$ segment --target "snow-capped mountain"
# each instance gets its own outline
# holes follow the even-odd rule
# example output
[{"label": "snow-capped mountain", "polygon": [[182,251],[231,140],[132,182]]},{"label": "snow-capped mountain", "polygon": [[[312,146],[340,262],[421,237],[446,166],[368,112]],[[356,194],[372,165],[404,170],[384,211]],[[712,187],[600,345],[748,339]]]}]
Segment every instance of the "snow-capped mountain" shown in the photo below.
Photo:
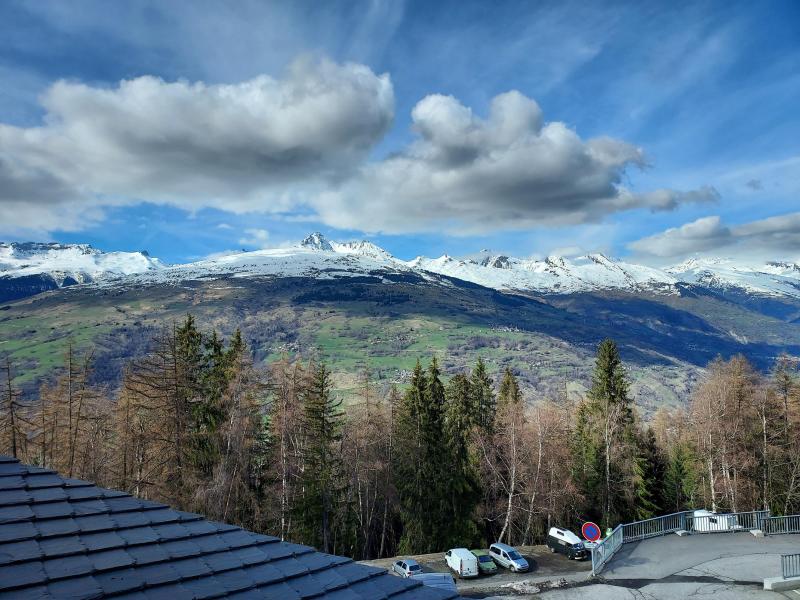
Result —
[{"label": "snow-capped mountain", "polygon": [[485,251],[477,255],[473,255],[465,259],[458,259],[445,255],[435,259],[419,257],[408,263],[413,267],[458,278],[489,287],[502,290],[532,291],[542,293],[569,293],[602,289],[615,289],[671,291],[677,282],[676,278],[662,270],[613,260],[601,254],[592,254],[574,259],[559,257],[549,257],[543,260],[520,259],[503,255],[496,255]]},{"label": "snow-capped mountain", "polygon": [[761,264],[748,264],[728,259],[711,258],[697,259],[693,258],[665,270],[676,277],[679,281],[717,289],[736,289],[755,294],[800,297],[800,266],[794,263],[776,262],[769,262]]},{"label": "snow-capped mountain", "polygon": [[49,275],[60,287],[66,280],[81,283],[109,277],[116,277],[163,269],[164,265],[156,258],[151,257],[145,252],[104,252],[86,244],[30,243],[0,243],[0,277],[16,278],[37,275]]},{"label": "snow-capped mountain", "polygon": [[370,241],[335,242],[318,233],[312,233],[296,246],[229,254],[195,262],[168,266],[144,253],[103,252],[86,245],[43,244],[25,243],[0,244],[0,279],[9,280],[35,275],[51,278],[53,283],[31,293],[77,283],[94,282],[99,285],[142,284],[223,277],[272,276],[330,278],[397,273],[413,273],[429,280],[434,274],[451,277],[502,291],[530,292],[540,294],[565,294],[606,290],[621,290],[636,293],[678,294],[684,286],[699,286],[723,291],[736,290],[751,294],[800,298],[800,268],[797,264],[776,262],[752,264],[726,259],[694,259],[663,269],[612,259],[602,254],[591,254],[577,258],[551,257],[541,260],[517,258],[485,250],[459,259],[446,255],[434,259],[422,256],[404,262]]}]

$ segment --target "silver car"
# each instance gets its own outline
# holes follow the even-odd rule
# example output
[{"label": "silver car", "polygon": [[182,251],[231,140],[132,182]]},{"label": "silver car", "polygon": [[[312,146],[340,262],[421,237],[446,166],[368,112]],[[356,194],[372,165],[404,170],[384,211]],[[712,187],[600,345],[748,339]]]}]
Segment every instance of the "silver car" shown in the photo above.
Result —
[{"label": "silver car", "polygon": [[494,560],[498,564],[514,572],[526,572],[530,569],[530,565],[522,555],[514,548],[506,544],[497,542],[489,547],[489,554]]},{"label": "silver car", "polygon": [[392,571],[402,577],[412,577],[422,573],[422,570],[419,564],[413,559],[401,559],[392,564]]}]

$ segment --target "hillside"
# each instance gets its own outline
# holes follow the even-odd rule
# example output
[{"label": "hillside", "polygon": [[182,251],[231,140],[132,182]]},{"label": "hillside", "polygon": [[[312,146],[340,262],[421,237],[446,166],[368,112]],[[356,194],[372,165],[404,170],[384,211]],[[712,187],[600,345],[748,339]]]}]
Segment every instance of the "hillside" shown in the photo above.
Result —
[{"label": "hillside", "polygon": [[[443,360],[445,372],[453,373],[483,356],[495,374],[507,365],[513,368],[531,397],[563,397],[565,386],[573,396],[588,387],[592,355],[598,341],[613,336],[622,346],[638,403],[650,412],[661,403],[681,403],[698,372],[717,355],[746,354],[760,369],[767,369],[782,350],[800,355],[800,299],[776,288],[756,291],[752,279],[740,285],[680,281],[645,267],[638,269],[597,259],[589,264],[563,262],[558,275],[566,283],[553,290],[519,289],[482,285],[452,275],[443,267],[434,272],[430,263],[399,261],[370,242],[339,244],[312,235],[300,247],[241,253],[191,264],[168,266],[146,256],[139,273],[93,272],[91,282],[60,288],[0,305],[0,352],[9,352],[19,374],[18,383],[28,389],[38,384],[59,362],[68,338],[80,346],[97,345],[97,381],[117,382],[122,360],[145,351],[147,342],[158,329],[192,312],[204,326],[215,327],[228,335],[239,325],[260,360],[273,360],[284,354],[314,355],[331,363],[339,388],[345,394],[357,387],[358,373],[367,366],[379,382],[403,382],[418,358],[425,359],[435,353]],[[464,269],[506,272],[510,269],[461,260]],[[597,283],[605,271],[620,275]],[[787,275],[778,282],[789,291]]]}]

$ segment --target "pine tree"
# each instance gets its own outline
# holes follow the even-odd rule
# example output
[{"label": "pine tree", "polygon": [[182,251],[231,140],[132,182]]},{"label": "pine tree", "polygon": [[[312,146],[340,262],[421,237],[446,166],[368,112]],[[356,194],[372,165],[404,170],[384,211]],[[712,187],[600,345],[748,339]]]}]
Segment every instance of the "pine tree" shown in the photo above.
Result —
[{"label": "pine tree", "polygon": [[651,427],[646,427],[639,438],[638,476],[635,480],[635,510],[637,521],[650,518],[658,513],[664,505],[664,491],[663,486],[666,467],[666,460],[656,441],[655,433]]},{"label": "pine tree", "polygon": [[478,541],[477,529],[474,517],[476,508],[482,494],[477,467],[477,461],[473,451],[473,437],[474,429],[472,408],[474,398],[468,377],[458,374],[451,379],[446,389],[446,401],[444,435],[448,445],[448,467],[444,473],[448,487],[449,504],[445,522],[449,527],[445,545],[463,545]]},{"label": "pine tree", "polygon": [[670,451],[664,475],[663,484],[664,510],[668,512],[677,512],[691,508],[697,493],[698,479],[696,464],[697,459],[690,445],[679,441]]},{"label": "pine tree", "polygon": [[202,355],[198,380],[199,391],[191,404],[191,432],[193,461],[200,477],[207,480],[211,477],[213,469],[220,457],[220,449],[219,428],[225,417],[222,405],[222,399],[228,384],[230,363],[224,349],[223,341],[214,330],[209,338],[202,340]]},{"label": "pine tree", "polygon": [[608,338],[599,345],[588,399],[578,411],[577,442],[584,445],[579,458],[587,462],[578,468],[584,475],[578,482],[586,499],[601,500],[600,508],[588,507],[591,512],[600,513],[602,523],[606,526],[613,526],[617,521],[650,512],[653,507],[646,474],[646,467],[638,443],[633,402],[628,393],[628,383],[616,343]]},{"label": "pine tree", "polygon": [[507,366],[504,372],[499,391],[497,402],[498,406],[513,404],[511,405],[519,404],[522,400],[522,396],[517,381],[510,368]]},{"label": "pine tree", "polygon": [[411,383],[398,410],[397,431],[397,451],[394,456],[394,470],[401,509],[403,531],[399,551],[407,553],[431,552],[442,548],[449,526],[448,520],[449,502],[448,445],[443,432],[445,395],[437,361],[434,357],[426,373],[418,362],[412,375]]},{"label": "pine tree", "polygon": [[491,435],[494,427],[496,408],[496,402],[491,378],[488,375],[484,361],[479,357],[471,375],[469,383],[472,400],[472,408],[470,412],[475,415],[474,420],[481,433],[485,435]]},{"label": "pine tree", "polygon": [[302,497],[299,501],[297,510],[298,526],[304,540],[314,545],[324,552],[332,552],[334,544],[334,516],[342,491],[342,466],[339,446],[343,415],[340,409],[342,401],[332,395],[330,373],[323,363],[314,369],[308,384],[302,393],[304,442],[303,447],[303,470],[301,475]]}]

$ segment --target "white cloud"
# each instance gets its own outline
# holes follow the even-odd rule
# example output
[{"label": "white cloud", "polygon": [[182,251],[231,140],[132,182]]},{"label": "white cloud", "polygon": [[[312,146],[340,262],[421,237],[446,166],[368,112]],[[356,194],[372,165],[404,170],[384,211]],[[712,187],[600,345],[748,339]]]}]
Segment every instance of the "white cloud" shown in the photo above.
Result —
[{"label": "white cloud", "polygon": [[27,128],[0,125],[0,220],[7,229],[33,218],[46,230],[61,226],[65,212],[78,222],[87,206],[133,203],[143,200],[173,204],[188,209],[210,206],[235,212],[285,210],[294,206],[301,191],[315,182],[345,178],[387,130],[394,117],[393,89],[388,75],[377,76],[367,66],[302,59],[294,62],[282,80],[262,75],[235,85],[210,85],[145,77],[122,81],[117,88],[104,89],[66,81],[56,82],[41,98],[46,113],[43,126]]},{"label": "white cloud", "polygon": [[244,246],[254,246],[260,248],[264,248],[268,247],[269,233],[267,230],[261,229],[245,229],[245,233],[247,236],[239,239],[238,243]]},{"label": "white cloud", "polygon": [[311,202],[326,224],[342,228],[396,233],[445,230],[453,234],[599,221],[608,214],[630,209],[671,210],[682,204],[717,200],[719,194],[711,187],[685,192],[670,190],[637,193],[621,186],[627,168],[646,166],[644,151],[624,141],[606,137],[584,140],[562,122],[545,123],[539,104],[515,90],[493,98],[487,119],[482,119],[452,96],[432,95],[421,100],[412,111],[413,127],[420,137],[404,151],[381,162],[364,166],[359,174],[340,188],[320,194]]},{"label": "white cloud", "polygon": [[729,228],[723,225],[719,216],[707,216],[678,227],[670,228],[662,232],[631,242],[628,246],[631,250],[644,254],[660,257],[667,257],[682,256],[705,251],[718,249],[731,243],[731,232]]},{"label": "white cloud", "polygon": [[108,89],[62,81],[53,85],[41,99],[46,113],[42,126],[26,128],[0,125],[0,233],[15,231],[28,222],[42,230],[79,229],[99,217],[98,208],[147,201],[174,205],[192,211],[206,206],[233,212],[281,213],[287,218],[306,219],[345,229],[394,233],[441,231],[458,234],[596,222],[613,213],[635,209],[672,210],[682,204],[717,200],[718,194],[710,187],[689,191],[661,190],[638,192],[622,186],[627,169],[647,166],[643,150],[623,140],[606,137],[583,140],[563,122],[546,122],[538,103],[515,90],[494,97],[485,119],[451,96],[430,95],[418,102],[410,115],[418,138],[404,150],[381,161],[366,163],[367,154],[386,133],[394,114],[393,88],[388,75],[377,76],[366,66],[305,59],[294,62],[282,80],[262,75],[235,85],[212,85],[138,77]]},{"label": "white cloud", "polygon": [[730,256],[746,256],[752,258],[783,259],[796,260],[800,253],[800,213],[791,213],[733,226],[725,225],[719,216],[710,216],[628,243],[628,248],[642,255],[663,258],[675,258],[701,254],[724,254]]}]

